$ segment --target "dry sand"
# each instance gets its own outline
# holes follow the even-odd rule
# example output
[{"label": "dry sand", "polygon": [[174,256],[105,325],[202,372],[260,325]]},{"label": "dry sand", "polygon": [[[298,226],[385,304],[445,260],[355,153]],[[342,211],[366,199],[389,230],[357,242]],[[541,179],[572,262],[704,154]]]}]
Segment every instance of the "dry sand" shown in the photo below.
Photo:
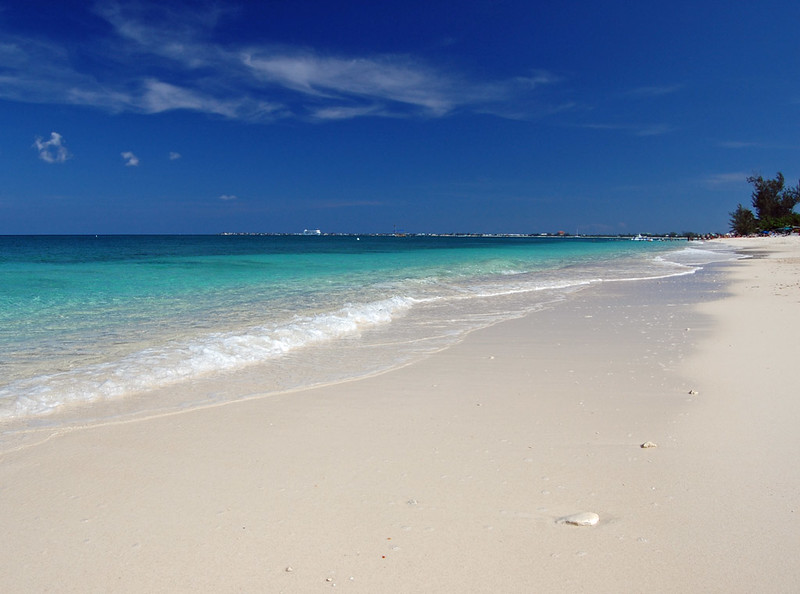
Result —
[{"label": "dry sand", "polygon": [[[73,430],[0,457],[0,592],[320,592],[331,588],[351,592],[796,592],[800,587],[800,479],[796,439],[800,408],[795,368],[800,350],[800,241],[795,239],[737,240],[736,244],[760,257],[716,267],[685,278],[594,286],[550,310],[473,333],[460,344],[401,369],[357,381],[137,421]],[[575,526],[561,520],[582,511],[599,515],[596,526]]]}]

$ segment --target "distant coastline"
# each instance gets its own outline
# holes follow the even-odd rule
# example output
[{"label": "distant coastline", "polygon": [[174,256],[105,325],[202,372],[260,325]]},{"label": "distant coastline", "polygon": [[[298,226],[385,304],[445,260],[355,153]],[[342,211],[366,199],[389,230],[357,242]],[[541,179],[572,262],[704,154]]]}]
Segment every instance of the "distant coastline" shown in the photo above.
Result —
[{"label": "distant coastline", "polygon": [[469,232],[435,233],[354,233],[321,232],[310,233],[306,231],[293,233],[285,232],[248,232],[242,231],[232,232],[228,231],[216,234],[222,236],[271,236],[348,237],[448,237],[471,238],[548,238],[579,239],[630,240],[638,238],[656,241],[684,241],[699,238],[717,238],[722,236],[717,234],[700,235],[695,234],[626,234],[609,235],[601,234],[572,234],[560,232],[554,233],[475,233]]}]

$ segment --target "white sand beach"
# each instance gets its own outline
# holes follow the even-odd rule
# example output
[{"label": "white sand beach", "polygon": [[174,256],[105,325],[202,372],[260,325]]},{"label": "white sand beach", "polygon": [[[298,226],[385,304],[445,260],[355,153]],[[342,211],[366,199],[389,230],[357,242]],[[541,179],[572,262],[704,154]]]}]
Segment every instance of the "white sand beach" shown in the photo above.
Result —
[{"label": "white sand beach", "polygon": [[[349,592],[796,592],[800,584],[800,479],[795,443],[800,410],[795,369],[800,351],[800,237],[725,240],[754,256],[685,277],[649,281],[608,283],[586,289],[550,309],[472,333],[461,343],[400,369],[356,381],[127,422],[69,430],[0,456],[0,590],[6,592],[318,592],[333,589]],[[595,526],[576,526],[560,520],[583,511],[598,514]]]}]

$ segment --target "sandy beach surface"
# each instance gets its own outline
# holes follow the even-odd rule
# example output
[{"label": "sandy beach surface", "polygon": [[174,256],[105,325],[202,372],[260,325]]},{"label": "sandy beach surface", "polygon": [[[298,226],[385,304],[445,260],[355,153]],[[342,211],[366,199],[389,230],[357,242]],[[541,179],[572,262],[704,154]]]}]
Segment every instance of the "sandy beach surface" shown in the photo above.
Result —
[{"label": "sandy beach surface", "polygon": [[[609,283],[587,289],[548,310],[472,333],[463,342],[401,369],[350,382],[147,419],[70,430],[1,454],[0,464],[0,592],[319,592],[331,590],[354,592],[798,592],[800,588],[800,466],[797,462],[797,427],[800,415],[796,368],[800,354],[800,237],[729,240],[752,258],[710,267],[694,275],[652,281]],[[600,520],[593,526],[573,526],[562,519],[581,512],[596,513]]]}]

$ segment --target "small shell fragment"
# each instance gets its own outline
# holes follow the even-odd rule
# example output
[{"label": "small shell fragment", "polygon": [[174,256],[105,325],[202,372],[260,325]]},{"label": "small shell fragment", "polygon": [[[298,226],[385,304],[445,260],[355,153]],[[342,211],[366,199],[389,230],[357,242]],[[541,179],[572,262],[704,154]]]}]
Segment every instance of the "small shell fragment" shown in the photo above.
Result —
[{"label": "small shell fragment", "polygon": [[689,395],[695,395],[699,394],[699,392],[693,389],[688,392]]},{"label": "small shell fragment", "polygon": [[654,448],[658,447],[656,443],[649,441],[647,441],[643,443],[639,446],[643,449]]},{"label": "small shell fragment", "polygon": [[563,524],[568,524],[578,526],[593,526],[597,524],[599,520],[599,515],[592,512],[582,512],[574,514],[559,519],[557,522]]}]

